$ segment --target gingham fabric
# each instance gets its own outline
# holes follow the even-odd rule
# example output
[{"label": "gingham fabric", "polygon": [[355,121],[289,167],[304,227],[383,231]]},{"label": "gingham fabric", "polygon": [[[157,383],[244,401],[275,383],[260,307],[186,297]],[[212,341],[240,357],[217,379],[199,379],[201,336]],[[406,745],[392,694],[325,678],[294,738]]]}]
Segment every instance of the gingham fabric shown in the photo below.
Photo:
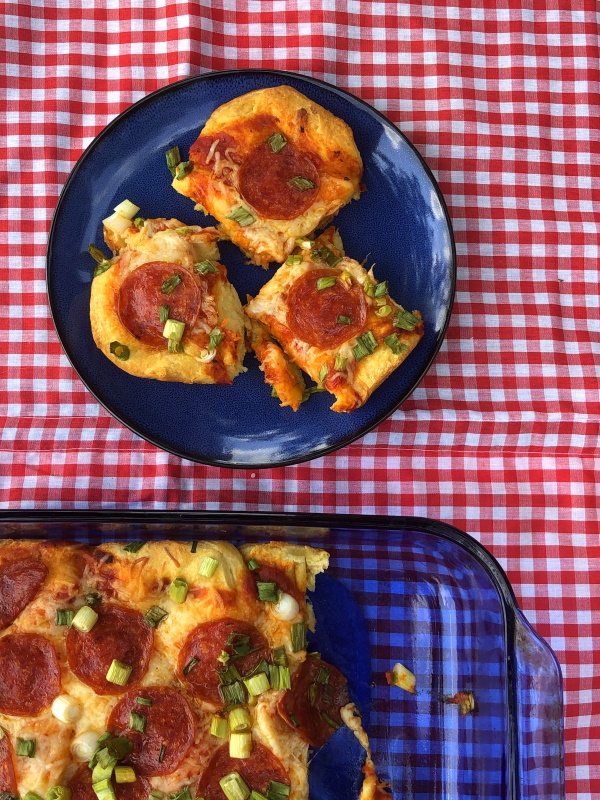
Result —
[{"label": "gingham fabric", "polygon": [[[599,644],[600,536],[598,511],[600,386],[600,330],[598,248],[600,139],[598,15],[594,0],[405,3],[320,0],[157,2],[130,0],[91,3],[41,0],[0,4],[3,204],[0,233],[4,311],[0,320],[1,508],[187,508],[316,511],[428,516],[450,522],[480,539],[505,566],[525,613],[558,654],[564,670],[567,788],[569,799],[592,800],[600,796],[600,648]],[[55,334],[45,294],[44,259],[50,220],[62,185],[83,149],[115,115],[149,92],[184,77],[212,70],[247,67],[279,68],[309,74],[355,93],[388,116],[413,141],[435,174],[448,203],[458,250],[458,287],[453,317],[444,345],[428,375],[402,409],[361,440],[329,456],[297,466],[263,471],[233,471],[192,464],[155,449],[119,424],[87,392],[68,363]]]}]

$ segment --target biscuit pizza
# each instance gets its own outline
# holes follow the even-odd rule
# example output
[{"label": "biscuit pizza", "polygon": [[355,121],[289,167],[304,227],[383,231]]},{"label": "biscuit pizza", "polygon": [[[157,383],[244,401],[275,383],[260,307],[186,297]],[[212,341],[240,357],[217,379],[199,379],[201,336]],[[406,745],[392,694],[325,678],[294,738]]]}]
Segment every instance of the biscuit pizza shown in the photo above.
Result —
[{"label": "biscuit pizza", "polygon": [[[297,241],[296,249],[244,309],[251,322],[250,344],[258,358],[267,382],[282,405],[297,410],[308,393],[317,390],[330,391],[336,399],[331,409],[340,412],[349,412],[362,406],[374,391],[410,354],[423,336],[423,322],[419,310],[408,311],[390,297],[387,281],[375,281],[372,269],[368,271],[356,261],[344,255],[342,242],[334,228],[330,227],[314,241],[307,239]],[[318,384],[307,391],[301,371],[306,373]]]},{"label": "biscuit pizza", "polygon": [[297,237],[305,236],[322,227],[347,203],[360,195],[363,165],[350,128],[345,122],[289,86],[284,85],[250,92],[225,103],[213,112],[189,152],[189,161],[178,164],[179,154],[175,148],[167,153],[167,161],[174,174],[173,188],[196,201],[196,207],[218,219],[220,234],[237,244],[253,263],[266,267],[272,262],[281,263],[292,250]]},{"label": "biscuit pizza", "polygon": [[105,240],[116,255],[110,259],[92,245],[90,250],[98,262],[91,288],[90,313],[92,332],[96,344],[112,362],[134,376],[189,383],[228,384],[243,370],[245,319],[236,289],[228,281],[226,268],[221,264],[217,245],[218,233],[213,227],[188,226],[176,219],[130,219],[140,209],[125,200],[104,223]]},{"label": "biscuit pizza", "polygon": [[265,800],[308,800],[308,748],[321,746],[346,722],[368,751],[361,800],[385,797],[377,780],[368,743],[343,675],[314,652],[307,652],[306,631],[316,624],[305,590],[315,588],[315,576],[328,566],[328,554],[319,548],[276,542],[236,546],[224,542],[119,542],[95,546],[55,541],[1,541],[0,546],[0,791],[5,800],[164,800]]}]

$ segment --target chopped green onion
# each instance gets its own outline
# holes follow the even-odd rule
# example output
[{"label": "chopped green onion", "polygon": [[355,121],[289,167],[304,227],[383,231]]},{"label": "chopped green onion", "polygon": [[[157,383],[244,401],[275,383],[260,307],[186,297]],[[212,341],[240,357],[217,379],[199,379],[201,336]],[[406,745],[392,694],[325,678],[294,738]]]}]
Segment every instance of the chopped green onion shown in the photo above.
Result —
[{"label": "chopped green onion", "polygon": [[72,627],[73,627],[84,633],[88,633],[95,625],[98,620],[98,614],[93,609],[88,606],[83,606],[76,613],[72,621]]},{"label": "chopped green onion", "polygon": [[184,666],[182,671],[184,675],[186,675],[199,663],[199,659],[195,657],[192,657],[188,663]]},{"label": "chopped green onion", "polygon": [[174,178],[175,176],[177,167],[181,161],[180,151],[178,145],[166,151],[165,155],[167,166],[171,172]]},{"label": "chopped green onion", "polygon": [[244,684],[251,696],[257,696],[266,691],[271,687],[267,675],[263,672],[261,672],[249,678],[244,678]]},{"label": "chopped green onion", "polygon": [[178,791],[174,793],[169,795],[169,800],[192,800],[192,795],[191,795],[189,786],[185,786]]},{"label": "chopped green onion", "polygon": [[198,542],[199,541],[193,541],[191,545],[191,553],[194,554],[197,552]]},{"label": "chopped green onion", "polygon": [[288,666],[269,665],[269,676],[272,689],[280,690],[291,689],[291,674]]},{"label": "chopped green onion", "polygon": [[375,298],[375,304],[378,308],[379,307],[386,305],[387,301],[387,296],[382,296],[384,297],[379,297]]},{"label": "chopped green onion", "polygon": [[150,608],[146,613],[143,619],[144,622],[154,628],[157,628],[160,622],[167,616],[168,616],[168,612],[161,608],[155,605]]},{"label": "chopped green onion", "polygon": [[101,763],[96,763],[93,768],[92,775],[92,783],[96,784],[106,779],[110,779],[117,763],[117,759],[113,757],[105,761],[105,766]]},{"label": "chopped green onion", "polygon": [[268,137],[267,141],[270,145],[273,152],[277,154],[287,145],[287,141],[281,133],[277,132]]},{"label": "chopped green onion", "polygon": [[134,220],[134,225],[139,228],[140,228],[144,225],[145,221],[145,219],[141,217],[136,217]]},{"label": "chopped green onion", "polygon": [[98,800],[116,800],[116,796],[110,779],[104,779],[92,784],[92,788]]},{"label": "chopped green onion", "polygon": [[248,210],[241,206],[239,206],[232,211],[228,216],[227,214],[227,219],[230,219],[238,223],[241,227],[245,227],[255,222],[255,218]]},{"label": "chopped green onion", "polygon": [[105,255],[98,247],[93,244],[88,244],[88,252],[94,259],[99,265],[107,261],[107,257]]},{"label": "chopped green onion", "polygon": [[343,324],[350,325],[352,322],[352,318],[348,316],[344,315],[338,315],[336,320],[338,324]]},{"label": "chopped green onion", "polygon": [[130,350],[128,346],[122,344],[117,341],[111,342],[109,347],[110,353],[116,356],[119,360],[126,361],[130,358]]},{"label": "chopped green onion", "polygon": [[222,739],[227,737],[228,733],[228,726],[227,722],[223,717],[217,716],[213,716],[211,723],[210,732],[211,735]]},{"label": "chopped green onion", "polygon": [[108,740],[112,738],[113,738],[111,733],[109,732],[105,732],[105,733],[101,735],[98,739],[98,744],[103,743]]},{"label": "chopped green onion", "polygon": [[282,666],[288,666],[288,662],[286,650],[285,646],[279,646],[273,650],[272,658],[275,665]]},{"label": "chopped green onion", "polygon": [[403,351],[408,349],[407,345],[399,341],[396,334],[391,334],[385,337],[384,337],[383,341],[395,355],[399,354]]},{"label": "chopped green onion", "polygon": [[317,675],[316,682],[319,684],[327,684],[329,680],[331,674],[331,670],[325,667],[321,666]]},{"label": "chopped green onion", "polygon": [[264,582],[258,581],[256,583],[259,599],[266,602],[276,603],[278,600],[278,594],[277,585],[273,582]]},{"label": "chopped green onion", "polygon": [[324,246],[320,248],[316,248],[311,251],[311,256],[313,260],[320,260],[325,262],[331,267],[335,266],[342,260],[341,257],[337,256],[327,247]]},{"label": "chopped green onion", "polygon": [[324,363],[321,368],[319,372],[318,379],[321,384],[323,384],[328,374],[329,369],[327,363]]},{"label": "chopped green onion", "polygon": [[[25,795],[23,799],[24,800],[42,800],[42,799],[39,795],[34,792],[30,791],[28,791]],[[9,794],[7,793],[2,793],[5,794]]]},{"label": "chopped green onion", "polygon": [[106,743],[106,748],[110,756],[119,760],[123,759],[127,755],[133,750],[133,743],[126,736],[110,736]]},{"label": "chopped green onion", "polygon": [[300,724],[295,715],[291,714],[289,714],[289,717],[292,723],[296,728],[300,727]]},{"label": "chopped green onion", "polygon": [[102,601],[102,597],[99,593],[90,593],[85,596],[86,604],[90,606],[94,605]]},{"label": "chopped green onion", "polygon": [[185,177],[192,171],[194,166],[192,161],[185,161],[187,162],[182,162],[177,166],[176,171],[175,177],[179,180],[181,180]]},{"label": "chopped green onion", "polygon": [[289,183],[287,184],[300,191],[304,191],[315,188],[315,184],[310,180],[301,176],[296,176],[286,182]]},{"label": "chopped green onion", "polygon": [[356,360],[357,361],[361,360],[364,357],[370,354],[370,352],[367,348],[363,343],[361,338],[359,337],[356,344],[353,348],[353,353]]},{"label": "chopped green onion", "polygon": [[112,265],[112,261],[105,260],[100,264],[95,267],[93,274],[94,277],[97,277],[107,271]]},{"label": "chopped green onion", "polygon": [[399,309],[396,313],[394,317],[393,323],[395,327],[406,330],[411,331],[419,324],[419,319],[414,315],[408,311]]},{"label": "chopped green onion", "polygon": [[376,309],[375,312],[378,317],[385,317],[392,313],[392,308],[390,305],[386,304]]},{"label": "chopped green onion", "polygon": [[172,336],[168,338],[168,353],[179,353],[183,352],[183,347],[180,340]]},{"label": "chopped green onion", "polygon": [[312,651],[307,653],[307,657],[321,658],[321,653],[317,651]]},{"label": "chopped green onion", "polygon": [[131,542],[127,544],[124,548],[124,552],[135,553],[139,552],[140,549],[144,546],[145,542],[141,541]]},{"label": "chopped green onion", "polygon": [[115,780],[117,784],[130,783],[134,783],[136,780],[136,776],[134,771],[132,767],[126,766],[116,766],[114,772]]},{"label": "chopped green onion", "polygon": [[216,350],[221,341],[225,338],[225,334],[219,329],[221,328],[216,327],[211,331],[208,346],[208,350]]},{"label": "chopped green onion", "polygon": [[196,263],[193,266],[194,270],[204,275],[209,274],[218,274],[219,270],[212,262],[208,260],[204,260],[204,261]]},{"label": "chopped green onion", "polygon": [[224,664],[227,664],[231,657],[230,654],[223,650],[217,658],[217,660]]},{"label": "chopped green onion", "polygon": [[251,725],[251,719],[248,710],[243,707],[234,707],[229,713],[229,727],[232,732],[246,731],[250,729]]},{"label": "chopped green onion", "polygon": [[238,705],[246,702],[246,695],[243,684],[239,681],[226,685],[219,686],[219,693],[224,703],[228,705],[233,704]]},{"label": "chopped green onion", "polygon": [[269,665],[263,657],[258,664],[243,677],[249,678],[261,672],[265,674],[268,678],[269,674]]},{"label": "chopped green onion", "polygon": [[199,570],[199,574],[204,577],[208,578],[212,577],[215,572],[217,568],[219,563],[218,559],[208,556],[206,556],[200,566]]},{"label": "chopped green onion", "polygon": [[187,226],[183,226],[178,228],[177,229],[176,227],[175,232],[180,235],[187,235],[193,233],[193,229],[191,227]]},{"label": "chopped green onion", "polygon": [[378,298],[388,294],[388,280],[377,283],[374,290],[374,298]]},{"label": "chopped green onion", "polygon": [[342,726],[341,725],[332,719],[326,712],[322,711],[320,713],[321,716],[325,721],[329,725],[336,730],[340,728]]},{"label": "chopped green onion", "polygon": [[65,786],[59,785],[53,787],[47,792],[46,796],[46,800],[71,800],[71,789]]},{"label": "chopped green onion", "polygon": [[165,796],[166,796],[165,792],[162,791],[158,789],[153,789],[150,793],[148,800],[164,800]]},{"label": "chopped green onion", "polygon": [[373,353],[377,347],[378,343],[371,330],[357,338],[357,344],[352,348],[357,361],[365,356]]},{"label": "chopped green onion", "polygon": [[163,282],[161,288],[161,293],[166,294],[170,294],[181,282],[181,276],[179,273],[175,273]]},{"label": "chopped green onion", "polygon": [[147,722],[147,718],[142,715],[132,711],[130,714],[129,725],[130,729],[141,733],[145,732]]},{"label": "chopped green onion", "polygon": [[294,624],[291,629],[291,634],[292,652],[299,652],[306,649],[306,630],[304,622],[301,621]]},{"label": "chopped green onion", "polygon": [[308,696],[310,705],[314,707],[318,693],[319,687],[317,683],[312,683],[309,687],[308,692]]},{"label": "chopped green onion", "polygon": [[56,609],[56,625],[61,626],[70,626],[76,613],[72,610],[64,609]]},{"label": "chopped green onion", "polygon": [[160,751],[158,760],[160,764],[161,763],[163,762],[167,747],[166,744],[162,743]]},{"label": "chopped green onion", "polygon": [[[241,680],[241,676],[237,668],[234,664],[230,664],[223,670],[218,670],[218,673],[221,684],[228,684]],[[248,654],[246,652],[244,655]]]},{"label": "chopped green onion", "polygon": [[335,362],[334,366],[335,370],[342,371],[346,370],[347,362],[347,358],[342,357],[340,353],[336,353]]},{"label": "chopped green onion", "polygon": [[159,321],[162,323],[166,323],[169,318],[169,313],[170,309],[168,305],[162,304],[159,308]]},{"label": "chopped green onion", "polygon": [[326,288],[329,288],[335,285],[337,279],[336,276],[326,276],[318,278],[316,285],[317,290],[322,290]]},{"label": "chopped green onion", "polygon": [[247,563],[248,568],[252,571],[259,569],[259,564],[254,559],[250,559]]},{"label": "chopped green onion", "polygon": [[363,283],[363,289],[366,295],[370,297],[374,297],[375,295],[376,284],[367,279]]},{"label": "chopped green onion", "polygon": [[374,352],[378,345],[377,340],[371,330],[370,330],[363,334],[362,338],[366,345],[370,350],[370,352]]},{"label": "chopped green onion", "polygon": [[267,792],[267,796],[268,800],[287,800],[290,793],[290,786],[277,781],[271,780]]},{"label": "chopped green onion", "polygon": [[300,254],[290,254],[287,258],[285,263],[288,265],[298,265],[302,263],[303,259],[302,255]]},{"label": "chopped green onion", "polygon": [[238,772],[233,772],[226,775],[219,780],[219,784],[223,792],[227,798],[227,800],[247,800],[252,792]]},{"label": "chopped green onion", "polygon": [[153,701],[151,699],[140,696],[136,696],[136,703],[142,705],[147,706],[151,706],[153,705]]},{"label": "chopped green onion", "polygon": [[169,595],[174,602],[180,604],[184,603],[187,597],[189,587],[187,582],[182,577],[176,577],[169,586]]},{"label": "chopped green onion", "polygon": [[311,249],[314,243],[315,242],[308,237],[299,237],[295,239],[295,244],[307,250]]},{"label": "chopped green onion", "polygon": [[16,755],[26,757],[32,758],[35,756],[36,748],[36,740],[32,739],[28,740],[20,738],[16,738]]},{"label": "chopped green onion", "polygon": [[132,666],[115,659],[112,662],[106,675],[106,680],[117,685],[124,686],[127,682],[133,669]]},{"label": "chopped green onion", "polygon": [[250,795],[249,800],[269,800],[266,796],[259,792],[253,789]]},{"label": "chopped green onion", "polygon": [[229,742],[229,754],[231,758],[237,758],[246,759],[250,757],[252,749],[252,735],[250,731],[242,731],[240,732],[231,732]]}]

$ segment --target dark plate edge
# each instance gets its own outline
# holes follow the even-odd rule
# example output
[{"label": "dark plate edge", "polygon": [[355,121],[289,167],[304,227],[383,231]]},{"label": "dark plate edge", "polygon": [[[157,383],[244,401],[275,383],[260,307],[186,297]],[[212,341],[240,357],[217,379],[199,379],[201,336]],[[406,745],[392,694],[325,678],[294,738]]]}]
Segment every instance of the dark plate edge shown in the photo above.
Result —
[{"label": "dark plate edge", "polygon": [[[47,295],[53,323],[60,343],[69,362],[85,387],[107,412],[138,437],[171,454],[190,461],[210,466],[233,469],[269,469],[303,463],[335,452],[362,437],[386,420],[414,391],[420,384],[429,370],[445,338],[450,321],[455,296],[457,279],[456,246],[453,228],[445,199],[431,170],[417,149],[401,130],[383,114],[365,101],[350,92],[308,75],[279,70],[259,69],[238,69],[206,72],[170,83],[141,98],[123,111],[104,127],[90,143],[75,163],[60,193],[52,218],[48,240],[45,274]],[[403,394],[393,406],[379,414],[374,421],[329,447],[306,456],[265,463],[234,463],[218,459],[199,459],[162,442],[157,438],[141,434],[135,427],[110,408],[110,400],[103,399],[83,378],[76,367],[71,354],[64,343],[59,330],[58,316],[54,306],[50,289],[49,274],[51,270],[49,253],[52,249],[58,215],[64,197],[74,179],[80,165],[86,158],[98,140],[102,138],[132,110],[166,92],[176,85],[182,85],[218,75],[238,75],[243,74],[266,74],[303,80],[334,92],[362,106],[382,119],[385,124],[391,125],[413,150],[429,178],[443,210],[451,241],[451,284],[448,309],[445,320],[431,355],[411,389]]]}]

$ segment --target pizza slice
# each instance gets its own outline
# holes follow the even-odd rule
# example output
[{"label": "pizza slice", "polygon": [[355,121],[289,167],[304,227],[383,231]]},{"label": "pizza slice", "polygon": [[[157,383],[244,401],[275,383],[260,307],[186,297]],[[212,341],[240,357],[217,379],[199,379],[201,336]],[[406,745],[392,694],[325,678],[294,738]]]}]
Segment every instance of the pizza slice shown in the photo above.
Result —
[{"label": "pizza slice", "polygon": [[289,86],[283,85],[254,91],[231,100],[214,111],[190,150],[188,162],[180,163],[178,152],[174,147],[166,156],[174,175],[172,186],[180,193],[194,199],[197,208],[217,218],[221,235],[237,244],[253,263],[266,267],[272,262],[281,263],[292,250],[296,237],[305,236],[325,225],[349,201],[360,196],[363,165],[352,132],[345,122]]},{"label": "pizza slice", "polygon": [[[135,376],[188,383],[229,384],[243,370],[245,320],[238,294],[227,278],[227,270],[219,261],[216,229],[185,225],[177,219],[130,219],[117,212],[104,221],[105,240],[116,255],[110,259],[92,245],[91,252],[99,263],[95,270],[90,299],[90,315],[93,337],[98,347],[116,366]],[[127,213],[134,215],[139,209],[131,203]]]},{"label": "pizza slice", "polygon": [[330,227],[314,241],[308,239],[298,240],[295,250],[245,308],[251,327],[249,342],[260,362],[265,378],[282,405],[297,410],[308,394],[298,367],[317,383],[316,390],[327,390],[335,396],[334,411],[349,412],[362,406],[374,391],[409,355],[423,336],[423,322],[419,311],[407,311],[389,296],[387,281],[377,282],[372,273],[356,261],[344,255],[342,242],[334,228]]}]

